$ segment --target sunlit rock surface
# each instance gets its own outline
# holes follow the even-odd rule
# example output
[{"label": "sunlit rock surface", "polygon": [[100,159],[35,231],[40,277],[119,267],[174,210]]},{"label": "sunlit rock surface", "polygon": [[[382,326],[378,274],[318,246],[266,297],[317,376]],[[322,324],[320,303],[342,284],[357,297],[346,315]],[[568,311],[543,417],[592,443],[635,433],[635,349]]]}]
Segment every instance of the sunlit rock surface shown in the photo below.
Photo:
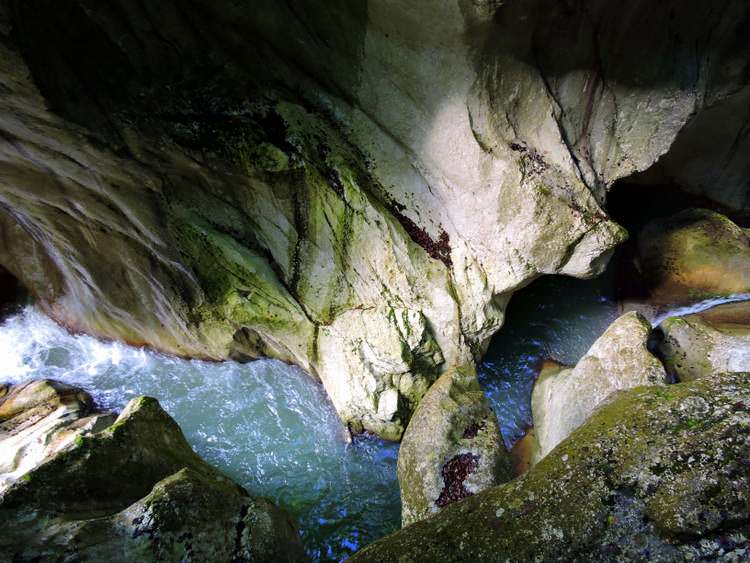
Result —
[{"label": "sunlit rock surface", "polygon": [[435,516],[402,529],[355,554],[351,562],[442,561],[697,561],[743,561],[750,556],[750,463],[747,456],[750,446],[750,393],[747,373],[723,374],[671,386],[641,387],[621,392],[523,477],[487,490],[445,508]]},{"label": "sunlit rock surface", "polygon": [[591,416],[598,406],[616,391],[645,385],[664,384],[668,379],[662,363],[646,348],[651,328],[650,323],[639,314],[630,312],[617,319],[593,345],[584,357],[572,368],[549,366],[541,373],[532,393],[532,413],[534,428],[532,440],[534,444],[531,456],[531,463],[537,463]]},{"label": "sunlit rock surface", "polygon": [[[94,411],[92,398],[82,390],[50,380],[39,380],[7,388],[0,400],[0,449],[4,457],[0,485],[0,559],[46,561],[73,560],[142,561],[306,561],[299,536],[289,517],[267,500],[250,497],[247,492],[201,459],[188,445],[178,425],[163,411],[156,400],[145,397],[133,399],[116,419],[114,415]],[[6,468],[8,459],[16,464]]]},{"label": "sunlit rock surface", "polygon": [[473,369],[462,368],[443,374],[424,397],[405,432],[399,452],[398,472],[402,503],[402,526],[407,525],[430,516],[449,504],[512,478],[510,455],[505,448],[495,415],[489,407]]},{"label": "sunlit rock surface", "polygon": [[[271,356],[296,363],[322,379],[341,417],[353,427],[397,439],[426,389],[444,370],[477,359],[500,324],[510,293],[542,274],[592,275],[602,270],[611,250],[626,234],[602,210],[607,188],[619,178],[647,169],[670,150],[679,134],[709,111],[735,123],[725,104],[734,103],[748,82],[745,2],[727,0],[686,8],[680,3],[533,0],[423,3],[353,0],[238,3],[161,1],[158,8],[121,0],[109,3],[1,0],[0,13],[0,262],[28,286],[55,319],[84,332],[146,344],[177,354],[210,358]],[[746,163],[746,129],[716,127],[715,157],[731,153],[731,171]],[[716,186],[734,199],[737,189],[731,174]]]},{"label": "sunlit rock surface", "polygon": [[718,372],[750,372],[750,301],[720,306],[698,314],[669,318],[660,325],[664,337],[659,344],[659,352],[667,369],[680,381],[688,381]]}]

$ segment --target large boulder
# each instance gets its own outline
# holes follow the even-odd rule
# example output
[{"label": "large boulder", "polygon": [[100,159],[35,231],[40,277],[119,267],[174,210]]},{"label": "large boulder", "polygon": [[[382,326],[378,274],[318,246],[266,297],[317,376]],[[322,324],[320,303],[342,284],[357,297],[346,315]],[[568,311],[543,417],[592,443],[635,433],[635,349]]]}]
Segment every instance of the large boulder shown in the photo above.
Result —
[{"label": "large boulder", "polygon": [[[321,378],[343,420],[392,438],[400,435],[425,389],[444,371],[479,358],[501,322],[510,295],[540,275],[559,273],[586,278],[599,272],[625,233],[601,209],[608,189],[616,180],[648,168],[670,149],[679,133],[710,110],[725,108],[747,84],[746,3],[724,0],[685,8],[680,0],[627,2],[538,0],[437,2],[362,0],[258,0],[252,7],[230,0],[184,2],[165,0],[158,7],[128,2],[0,0],[0,263],[27,286],[53,317],[76,330],[152,346],[181,355],[212,358],[272,356],[298,364]],[[747,136],[732,111],[718,111],[716,162],[731,156],[732,170],[744,170],[748,153],[739,149]]]},{"label": "large boulder", "polygon": [[719,372],[750,372],[750,302],[740,302],[716,307],[700,313],[677,317],[671,317],[662,322],[660,327],[663,337],[659,344],[659,352],[666,368],[678,380],[687,381]]},{"label": "large boulder", "polygon": [[533,445],[531,453],[531,464],[536,463],[589,418],[599,405],[616,391],[644,385],[665,384],[668,377],[661,363],[647,348],[651,327],[650,323],[638,313],[632,312],[624,315],[613,322],[575,367],[569,368],[548,364],[539,376],[532,393]]},{"label": "large boulder", "polygon": [[405,528],[359,551],[350,562],[446,561],[742,561],[750,558],[750,432],[750,373],[732,373],[666,387],[642,387],[620,392],[521,479],[492,488],[455,504],[428,519]]},{"label": "large boulder", "polygon": [[423,398],[404,435],[398,456],[398,473],[402,504],[402,525],[407,525],[430,516],[449,504],[512,478],[510,455],[506,450],[495,415],[489,407],[473,368],[461,368],[442,375]]},{"label": "large boulder", "polygon": [[648,301],[656,305],[686,304],[714,297],[750,293],[750,232],[738,226],[725,216],[707,209],[688,209],[668,218],[655,220],[644,227],[638,235],[637,248],[637,266],[643,279]]},{"label": "large boulder", "polygon": [[[118,417],[94,413],[92,400],[85,392],[53,381],[37,381],[13,387],[0,401],[0,449],[5,455],[23,460],[5,478],[0,494],[0,553],[15,561],[103,560],[110,561],[298,561],[306,559],[299,537],[289,516],[268,501],[251,497],[247,492],[201,459],[190,447],[177,424],[161,408],[155,399],[144,397],[133,399]],[[46,444],[42,455],[36,449],[43,447],[20,443],[21,439]]]}]

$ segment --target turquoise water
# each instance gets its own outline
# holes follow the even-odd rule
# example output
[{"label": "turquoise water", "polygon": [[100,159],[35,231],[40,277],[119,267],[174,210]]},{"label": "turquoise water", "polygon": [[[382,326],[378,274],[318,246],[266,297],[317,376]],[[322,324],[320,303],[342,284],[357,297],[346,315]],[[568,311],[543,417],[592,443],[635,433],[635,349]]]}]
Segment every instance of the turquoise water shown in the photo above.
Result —
[{"label": "turquoise water", "polygon": [[270,498],[296,516],[309,554],[316,560],[341,560],[362,546],[400,527],[400,499],[396,473],[398,445],[371,438],[359,438],[349,445],[345,431],[321,386],[300,370],[274,360],[262,360],[246,364],[218,363],[184,360],[125,345],[69,334],[31,306],[0,324],[0,367],[3,381],[18,382],[33,378],[53,378],[83,387],[91,393],[103,408],[121,409],[129,399],[141,395],[154,396],[177,421],[196,452],[255,494]]},{"label": "turquoise water", "polygon": [[533,385],[541,361],[550,358],[569,365],[575,364],[588,350],[595,341],[619,315],[617,303],[614,299],[614,275],[610,271],[593,280],[582,280],[559,276],[546,276],[513,295],[507,310],[505,324],[493,338],[485,358],[479,368],[479,380],[498,419],[504,439],[508,448],[523,435],[532,422],[530,401]]}]

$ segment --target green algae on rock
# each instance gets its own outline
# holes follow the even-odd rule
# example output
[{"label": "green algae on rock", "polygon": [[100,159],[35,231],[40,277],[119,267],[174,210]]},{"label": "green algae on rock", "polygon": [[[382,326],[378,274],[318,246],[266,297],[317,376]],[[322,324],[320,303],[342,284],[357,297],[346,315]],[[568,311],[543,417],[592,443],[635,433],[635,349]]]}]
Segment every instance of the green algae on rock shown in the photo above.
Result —
[{"label": "green algae on rock", "polygon": [[[306,560],[299,537],[289,517],[267,500],[250,497],[244,489],[207,464],[190,448],[177,424],[161,408],[155,399],[144,397],[131,400],[115,421],[111,415],[97,415],[106,424],[82,424],[92,409],[92,399],[83,391],[53,381],[35,381],[14,387],[1,399],[0,408],[8,413],[4,416],[0,446],[5,448],[19,428],[38,426],[35,438],[59,440],[60,430],[47,422],[60,411],[55,402],[72,395],[83,408],[66,408],[63,417],[67,425],[67,440],[28,467],[0,491],[1,550],[13,560],[57,561],[61,558],[89,560],[138,561],[184,560],[189,561],[299,561]],[[37,413],[46,411],[40,419]],[[25,401],[17,400],[23,394]]]},{"label": "green algae on rock", "polygon": [[405,433],[399,450],[398,471],[402,502],[402,525],[405,526],[428,517],[449,504],[512,478],[510,456],[505,448],[496,419],[479,385],[474,369],[466,367],[444,373],[431,387],[417,409]]},{"label": "green algae on rock", "polygon": [[647,350],[647,342],[652,329],[650,323],[638,313],[631,312],[619,317],[592,346],[585,356],[572,368],[552,366],[542,372],[532,392],[532,410],[534,433],[531,464],[536,463],[579,426],[613,393],[619,390],[640,386],[666,383],[667,375],[660,361]]},{"label": "green algae on rock", "polygon": [[524,476],[449,506],[435,516],[402,529],[355,554],[351,561],[558,561],[624,561],[647,560],[670,561],[716,560],[737,561],[750,557],[750,409],[750,373],[727,373],[673,386],[640,387],[620,392]]},{"label": "green algae on rock", "polygon": [[[398,439],[426,388],[444,371],[478,359],[501,324],[510,295],[542,274],[596,275],[625,234],[602,210],[608,188],[618,179],[650,167],[669,150],[679,133],[706,112],[723,109],[747,84],[742,37],[744,7],[730,0],[683,9],[676,0],[655,4],[641,0],[621,5],[590,0],[563,5],[556,1],[438,3],[301,0],[292,4],[258,0],[255,10],[227,0],[186,4],[164,0],[159,10],[79,0],[45,4],[0,0],[1,137],[0,262],[28,287],[49,314],[71,328],[191,357],[212,358],[272,356],[301,366],[321,378],[341,417],[355,429],[363,428]],[[746,132],[715,127],[722,141],[715,162],[746,140]],[[731,155],[732,170],[743,169],[747,151]],[[659,63],[643,68],[646,55]]]}]

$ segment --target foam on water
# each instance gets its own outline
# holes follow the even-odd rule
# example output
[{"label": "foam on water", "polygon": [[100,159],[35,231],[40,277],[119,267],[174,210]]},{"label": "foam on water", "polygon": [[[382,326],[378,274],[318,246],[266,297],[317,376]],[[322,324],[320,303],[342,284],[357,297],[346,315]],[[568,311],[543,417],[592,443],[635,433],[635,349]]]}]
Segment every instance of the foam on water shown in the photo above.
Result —
[{"label": "foam on water", "polygon": [[178,422],[195,451],[255,494],[270,498],[296,515],[309,553],[316,560],[340,560],[363,545],[400,527],[400,499],[396,475],[397,445],[370,438],[357,439],[352,445],[345,441],[345,432],[323,389],[301,370],[273,360],[261,360],[248,364],[218,363],[184,360],[113,342],[104,342],[84,335],[71,335],[31,306],[0,324],[0,380],[17,383],[33,378],[52,378],[83,387],[91,393],[103,408],[121,409],[129,399],[141,395],[154,396]]}]

